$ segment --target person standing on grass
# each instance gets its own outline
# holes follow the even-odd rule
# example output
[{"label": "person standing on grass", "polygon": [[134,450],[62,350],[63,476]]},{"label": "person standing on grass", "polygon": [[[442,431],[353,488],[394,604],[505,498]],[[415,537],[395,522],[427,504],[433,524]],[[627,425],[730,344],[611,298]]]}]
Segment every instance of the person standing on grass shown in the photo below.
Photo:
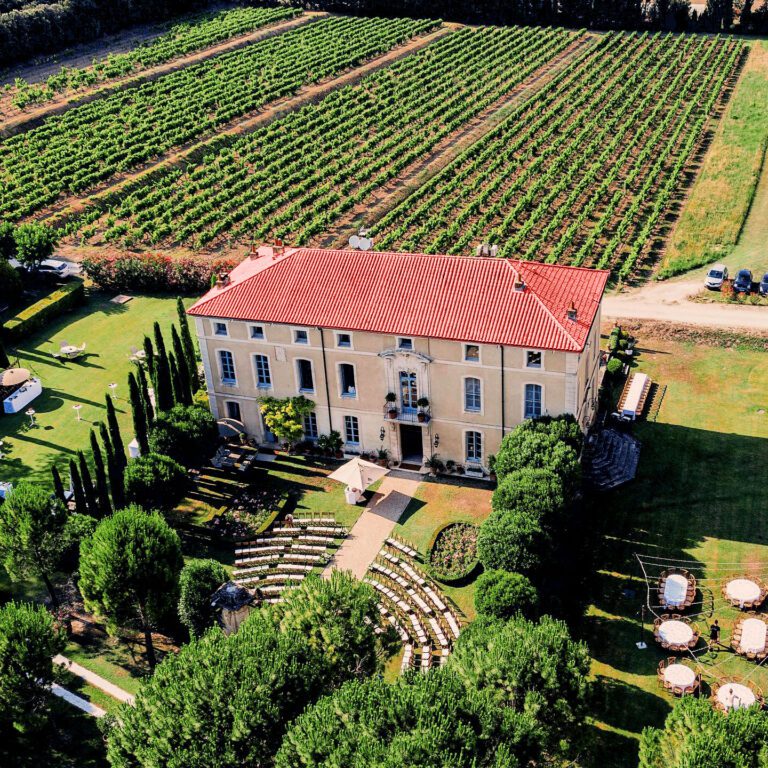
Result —
[{"label": "person standing on grass", "polygon": [[710,625],[710,636],[709,649],[712,650],[715,646],[719,645],[719,640],[721,628],[717,619]]}]

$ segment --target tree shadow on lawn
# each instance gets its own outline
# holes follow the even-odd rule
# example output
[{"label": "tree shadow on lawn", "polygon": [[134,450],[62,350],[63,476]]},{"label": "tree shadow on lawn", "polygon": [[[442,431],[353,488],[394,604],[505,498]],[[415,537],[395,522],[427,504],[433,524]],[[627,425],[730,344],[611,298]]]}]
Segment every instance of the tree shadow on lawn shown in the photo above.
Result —
[{"label": "tree shadow on lawn", "polygon": [[638,764],[638,740],[618,732],[601,728],[596,725],[588,725],[589,730],[589,746],[588,753],[582,756],[582,760],[579,764],[587,768],[629,768]]},{"label": "tree shadow on lawn", "polygon": [[593,710],[596,719],[607,725],[620,730],[634,731],[639,721],[647,726],[661,727],[675,702],[671,696],[658,695],[617,680],[598,675]]}]

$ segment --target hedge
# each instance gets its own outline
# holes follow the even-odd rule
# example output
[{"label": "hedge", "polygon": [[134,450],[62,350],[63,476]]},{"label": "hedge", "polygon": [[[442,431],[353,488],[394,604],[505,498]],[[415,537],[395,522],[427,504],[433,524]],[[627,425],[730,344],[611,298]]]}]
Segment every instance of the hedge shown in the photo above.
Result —
[{"label": "hedge", "polygon": [[74,307],[84,303],[85,299],[84,282],[79,278],[73,278],[47,296],[8,320],[2,328],[4,338],[10,342],[17,342],[29,334],[45,326],[53,319]]}]

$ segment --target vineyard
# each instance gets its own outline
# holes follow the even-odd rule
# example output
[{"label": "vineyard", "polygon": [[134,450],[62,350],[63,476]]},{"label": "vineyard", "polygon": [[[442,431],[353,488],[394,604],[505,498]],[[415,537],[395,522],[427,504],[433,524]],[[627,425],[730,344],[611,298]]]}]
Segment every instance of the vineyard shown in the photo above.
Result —
[{"label": "vineyard", "polygon": [[32,104],[40,104],[51,100],[58,93],[104,82],[151,67],[282,20],[289,19],[299,14],[297,10],[286,8],[241,7],[204,15],[193,20],[176,24],[166,33],[125,53],[112,54],[88,67],[73,68],[65,67],[42,83],[36,84],[17,79],[13,86],[7,87],[13,106],[22,109]]},{"label": "vineyard", "polygon": [[612,269],[620,278],[633,274],[680,184],[684,170],[700,142],[703,129],[743,55],[741,42],[701,37],[614,34],[603,37],[544,88],[447,167],[375,224],[376,248],[466,254],[482,241],[497,243],[500,255]]},{"label": "vineyard", "polygon": [[61,193],[77,193],[118,172],[124,171],[170,148],[181,145],[259,107],[344,70],[434,27],[437,22],[425,20],[335,17],[314,22],[243,48],[208,59],[137,87],[126,89],[45,120],[41,126],[8,139],[0,147],[0,217],[13,220],[25,216],[56,200]]},{"label": "vineyard", "polygon": [[258,241],[277,235],[300,245],[321,234],[342,215],[422,157],[476,115],[499,100],[577,39],[575,34],[559,29],[486,27],[479,29],[464,28],[437,40],[424,49],[364,78],[359,84],[335,91],[317,104],[303,108],[245,136],[183,170],[177,168],[142,181],[108,211],[93,209],[76,223],[84,240],[102,231],[105,239],[126,245],[182,243],[198,249],[223,236],[252,238]]}]

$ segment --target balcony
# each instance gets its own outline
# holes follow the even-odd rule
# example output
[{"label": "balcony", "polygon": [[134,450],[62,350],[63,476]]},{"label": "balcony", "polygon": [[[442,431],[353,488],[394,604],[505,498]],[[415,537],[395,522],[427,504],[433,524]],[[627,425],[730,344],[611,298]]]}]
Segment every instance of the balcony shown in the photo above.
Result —
[{"label": "balcony", "polygon": [[[405,408],[399,407],[394,404],[386,404],[383,408],[383,418],[387,421],[393,421],[399,423],[427,425],[431,419],[431,414],[428,408]],[[390,414],[393,411],[397,412],[393,419]]]}]

